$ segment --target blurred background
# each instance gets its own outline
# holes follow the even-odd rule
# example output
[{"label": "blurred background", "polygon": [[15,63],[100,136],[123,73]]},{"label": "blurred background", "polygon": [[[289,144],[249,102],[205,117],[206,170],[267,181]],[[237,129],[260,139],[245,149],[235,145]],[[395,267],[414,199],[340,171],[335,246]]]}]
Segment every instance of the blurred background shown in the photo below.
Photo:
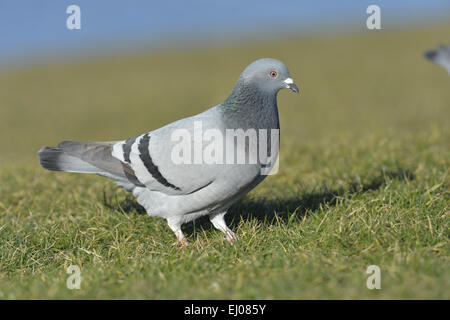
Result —
[{"label": "blurred background", "polygon": [[[338,135],[369,134],[375,131],[410,129],[416,130],[428,125],[439,125],[446,121],[449,103],[448,76],[443,69],[426,61],[422,56],[425,50],[450,41],[450,2],[444,0],[422,1],[317,1],[311,2],[289,1],[167,1],[59,1],[54,0],[30,1],[17,0],[0,2],[0,135],[0,160],[35,160],[35,153],[44,144],[54,144],[65,139],[94,140],[110,140],[121,139],[156,128],[179,118],[188,116],[221,102],[228,94],[241,71],[252,61],[264,57],[278,58],[286,63],[301,90],[301,96],[280,93],[280,115],[285,143],[300,143]],[[66,26],[67,6],[77,4],[81,10],[81,30],[69,30]],[[381,10],[381,30],[369,30],[366,25],[367,6],[377,4]]]},{"label": "blurred background", "polygon": [[[29,1],[25,0],[11,1],[6,0],[0,3],[0,46],[2,67],[39,61],[53,61],[53,59],[72,58],[93,54],[119,53],[136,49],[177,48],[232,44],[236,45],[255,40],[264,42],[268,36],[275,39],[284,38],[290,35],[314,36],[320,34],[353,33],[366,32],[366,8],[373,3],[381,7],[382,13],[382,28],[386,31],[393,29],[418,26],[423,27],[448,22],[450,17],[450,2],[443,0],[421,1],[356,1],[346,0],[340,1],[322,0],[311,2],[302,2],[290,0],[281,2],[252,0],[243,2],[235,0],[213,2],[205,0],[163,2],[138,0],[129,1],[117,0],[80,1],[52,0]],[[82,23],[81,30],[73,31],[66,28],[66,8],[73,4],[78,5],[82,12]]]}]

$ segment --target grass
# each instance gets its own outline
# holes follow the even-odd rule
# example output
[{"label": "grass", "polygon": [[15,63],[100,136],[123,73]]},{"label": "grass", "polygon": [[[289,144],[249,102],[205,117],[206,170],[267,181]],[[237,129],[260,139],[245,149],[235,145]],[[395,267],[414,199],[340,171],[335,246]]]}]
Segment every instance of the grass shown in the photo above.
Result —
[{"label": "grass", "polygon": [[[372,32],[345,36],[285,39],[275,43],[258,44],[135,55],[36,67],[0,74],[0,293],[0,299],[97,298],[156,299],[326,299],[369,298],[450,299],[449,246],[450,81],[446,72],[422,59],[422,52],[447,39],[450,28],[445,26],[432,29]],[[207,220],[201,219],[184,227],[191,245],[182,249],[171,245],[176,240],[163,219],[147,217],[131,197],[107,180],[96,176],[46,172],[38,166],[36,152],[43,145],[54,145],[64,139],[101,141],[127,138],[201,111],[225,98],[241,70],[251,61],[264,56],[279,58],[287,64],[301,91],[299,96],[282,91],[279,96],[281,135],[280,169],[277,175],[269,177],[242,201],[234,205],[226,217],[242,240],[230,247]],[[82,275],[81,290],[69,290],[66,286],[68,265],[80,265]],[[381,290],[368,290],[366,268],[374,264],[381,268]]]}]

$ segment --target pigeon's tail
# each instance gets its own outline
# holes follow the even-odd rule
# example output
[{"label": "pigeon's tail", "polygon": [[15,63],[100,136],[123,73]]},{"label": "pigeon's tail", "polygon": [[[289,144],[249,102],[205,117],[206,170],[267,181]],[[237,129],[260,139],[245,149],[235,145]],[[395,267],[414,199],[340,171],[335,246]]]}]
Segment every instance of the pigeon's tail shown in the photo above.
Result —
[{"label": "pigeon's tail", "polygon": [[66,152],[61,148],[57,147],[51,147],[45,146],[39,150],[38,154],[41,166],[47,170],[58,171],[72,172],[83,173],[101,173],[102,170],[84,161],[77,156],[71,155]]},{"label": "pigeon's tail", "polygon": [[90,173],[105,174],[123,176],[123,168],[119,160],[115,158],[111,155],[112,147],[115,142],[87,142],[63,141],[56,147],[43,147],[38,153],[41,166],[46,169],[54,171],[62,171],[84,173]]},{"label": "pigeon's tail", "polygon": [[113,180],[121,187],[128,191],[132,191],[136,187],[145,187],[139,181],[135,175],[133,170],[128,164],[124,163],[112,156],[112,147],[118,142],[87,142],[63,141],[56,147],[50,147],[46,146],[40,149],[38,153],[39,160],[42,167],[48,170],[82,173],[95,173]]}]

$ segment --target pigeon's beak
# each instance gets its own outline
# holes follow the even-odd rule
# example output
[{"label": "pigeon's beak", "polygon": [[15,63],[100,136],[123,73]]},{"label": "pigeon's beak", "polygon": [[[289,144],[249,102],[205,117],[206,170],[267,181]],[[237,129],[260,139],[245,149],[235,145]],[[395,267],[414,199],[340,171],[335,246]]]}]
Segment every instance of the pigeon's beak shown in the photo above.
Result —
[{"label": "pigeon's beak", "polygon": [[287,88],[291,90],[296,93],[299,93],[299,90],[295,83],[294,83],[293,79],[289,77],[285,81],[284,79],[284,83],[286,87]]}]

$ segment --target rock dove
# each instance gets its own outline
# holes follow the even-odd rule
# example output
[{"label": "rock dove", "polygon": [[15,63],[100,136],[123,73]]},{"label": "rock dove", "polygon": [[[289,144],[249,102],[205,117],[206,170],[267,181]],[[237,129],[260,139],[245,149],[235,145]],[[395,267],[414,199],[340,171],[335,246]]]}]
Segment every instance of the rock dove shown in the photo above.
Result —
[{"label": "rock dove", "polygon": [[[197,115],[182,119],[155,130],[122,141],[102,142],[85,142],[63,141],[56,147],[43,146],[38,153],[41,166],[47,170],[97,174],[113,180],[117,185],[132,193],[150,216],[157,216],[167,219],[168,225],[175,234],[180,245],[187,245],[188,243],[181,229],[181,225],[202,216],[208,215],[214,227],[224,233],[228,242],[232,243],[238,237],[226,225],[224,217],[229,207],[251,190],[266,177],[263,169],[272,168],[274,156],[278,156],[279,135],[273,138],[271,133],[279,131],[279,123],[277,101],[277,94],[280,89],[287,88],[297,93],[299,92],[286,67],[281,61],[265,58],[253,62],[245,69],[238,79],[230,95],[221,103]],[[204,146],[204,140],[212,141],[217,140],[211,153],[213,160],[201,159],[209,145]],[[235,160],[239,154],[245,156],[245,162]],[[251,139],[256,137],[258,151]],[[236,132],[245,134],[242,139]],[[258,144],[267,139],[266,144]],[[191,150],[194,155],[189,157]],[[219,141],[222,136],[225,141]],[[268,150],[262,150],[266,145]]]},{"label": "rock dove", "polygon": [[450,45],[448,46],[441,45],[435,50],[429,50],[425,52],[425,57],[429,59],[431,61],[445,68],[450,75]]}]

